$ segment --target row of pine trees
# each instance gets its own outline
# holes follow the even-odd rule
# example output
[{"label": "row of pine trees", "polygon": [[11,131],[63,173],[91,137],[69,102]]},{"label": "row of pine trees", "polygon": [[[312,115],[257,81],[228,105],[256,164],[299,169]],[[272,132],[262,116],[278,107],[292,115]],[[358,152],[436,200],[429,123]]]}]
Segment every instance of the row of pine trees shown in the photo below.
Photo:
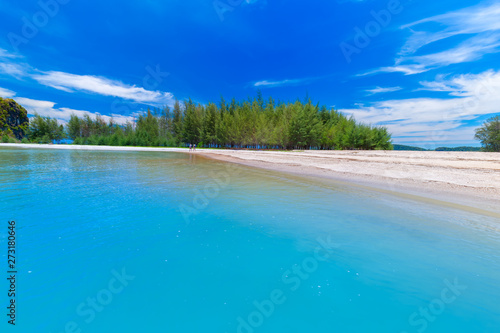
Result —
[{"label": "row of pine trees", "polygon": [[199,147],[277,149],[392,149],[391,136],[385,127],[376,127],[358,123],[351,117],[349,118],[335,110],[315,105],[309,100],[302,102],[298,100],[294,103],[276,102],[271,98],[265,103],[260,94],[255,98],[238,102],[234,98],[229,104],[223,99],[218,103],[196,104],[190,99],[183,102],[176,101],[173,108],[166,107],[161,110],[148,110],[146,114],[139,116],[133,124],[117,125],[112,121],[106,122],[99,116],[93,119],[86,115],[82,118],[72,115],[65,131],[75,144],[150,146],[185,146],[196,143]]}]

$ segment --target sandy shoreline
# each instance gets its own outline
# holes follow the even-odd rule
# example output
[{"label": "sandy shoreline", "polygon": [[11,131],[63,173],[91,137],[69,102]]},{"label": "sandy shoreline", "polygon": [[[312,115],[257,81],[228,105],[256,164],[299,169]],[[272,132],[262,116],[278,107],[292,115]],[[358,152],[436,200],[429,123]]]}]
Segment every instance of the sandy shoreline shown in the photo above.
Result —
[{"label": "sandy shoreline", "polygon": [[[238,163],[249,166],[304,176],[334,180],[356,185],[372,187],[379,190],[406,194],[412,196],[436,200],[446,203],[461,205],[478,210],[487,210],[495,215],[500,214],[500,153],[459,152],[382,151],[259,151],[237,150],[198,149],[194,154],[224,161]],[[0,144],[1,147],[90,150],[117,151],[146,151],[191,153],[186,148],[111,147],[105,146],[6,144]]]},{"label": "sandy shoreline", "polygon": [[500,154],[492,153],[462,152],[431,152],[395,151],[311,151],[271,152],[210,150],[203,151],[203,155],[225,161],[282,172],[322,179],[328,179],[375,189],[386,193],[405,194],[410,198],[426,201],[438,201],[437,203],[452,206],[458,205],[470,208],[478,212],[485,209],[500,219]]}]

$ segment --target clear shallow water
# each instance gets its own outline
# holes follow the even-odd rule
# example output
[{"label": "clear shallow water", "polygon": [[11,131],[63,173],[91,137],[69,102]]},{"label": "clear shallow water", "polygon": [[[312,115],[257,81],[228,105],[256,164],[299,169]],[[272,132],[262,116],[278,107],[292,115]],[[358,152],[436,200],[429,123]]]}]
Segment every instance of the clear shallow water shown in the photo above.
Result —
[{"label": "clear shallow water", "polygon": [[[0,149],[0,188],[1,248],[6,248],[7,219],[16,219],[18,243],[18,301],[17,332],[265,332],[498,332],[500,328],[500,233],[497,219],[333,184],[326,184],[174,153],[98,152]],[[6,252],[2,250],[2,262],[6,262]]]}]

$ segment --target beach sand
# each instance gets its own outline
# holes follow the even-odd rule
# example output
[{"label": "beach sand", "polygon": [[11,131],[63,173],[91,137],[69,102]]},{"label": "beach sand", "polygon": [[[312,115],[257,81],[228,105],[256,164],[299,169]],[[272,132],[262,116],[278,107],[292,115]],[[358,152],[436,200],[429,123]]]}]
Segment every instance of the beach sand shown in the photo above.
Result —
[{"label": "beach sand", "polygon": [[370,187],[386,192],[392,192],[404,194],[410,197],[425,199],[466,206],[473,209],[493,211],[498,218],[500,213],[500,153],[466,152],[401,151],[266,151],[200,150],[195,153],[217,159],[251,166],[300,175],[333,180],[365,187]]},{"label": "beach sand", "polygon": [[463,152],[405,151],[261,151],[239,150],[198,149],[194,152],[181,148],[108,147],[104,146],[55,145],[21,144],[0,144],[1,147],[91,150],[154,151],[177,152],[189,153],[214,159],[303,176],[346,183],[357,186],[369,187],[379,191],[401,194],[417,199],[437,201],[442,204],[459,205],[480,212],[484,210],[500,217],[500,153]]}]

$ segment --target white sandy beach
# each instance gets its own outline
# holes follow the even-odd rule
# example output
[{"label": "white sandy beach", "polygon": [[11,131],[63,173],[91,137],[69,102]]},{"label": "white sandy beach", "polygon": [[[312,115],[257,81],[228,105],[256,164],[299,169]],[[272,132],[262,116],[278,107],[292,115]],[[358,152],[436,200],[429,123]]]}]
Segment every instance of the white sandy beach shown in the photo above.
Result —
[{"label": "white sandy beach", "polygon": [[258,151],[206,150],[197,153],[218,159],[273,170],[307,176],[326,178],[389,191],[463,205],[468,207],[486,209],[500,214],[500,153],[467,152],[401,151],[294,151],[290,152]]},{"label": "white sandy beach", "polygon": [[265,151],[202,149],[191,152],[185,148],[155,148],[61,145],[15,144],[0,144],[1,147],[90,150],[180,152],[189,153],[225,161],[282,172],[306,176],[326,178],[379,189],[379,190],[396,192],[463,205],[473,208],[485,209],[500,214],[500,153],[463,152],[377,151]]}]

